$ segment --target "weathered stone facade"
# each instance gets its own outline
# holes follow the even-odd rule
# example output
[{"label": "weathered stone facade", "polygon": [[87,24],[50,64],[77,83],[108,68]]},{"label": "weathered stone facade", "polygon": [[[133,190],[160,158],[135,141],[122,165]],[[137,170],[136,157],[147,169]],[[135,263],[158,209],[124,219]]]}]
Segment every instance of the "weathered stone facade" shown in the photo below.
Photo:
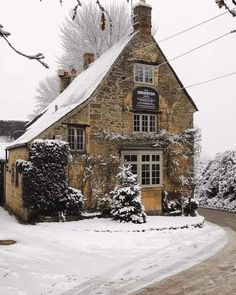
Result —
[{"label": "weathered stone facade", "polygon": [[[5,206],[10,209],[23,219],[26,220],[28,219],[28,214],[27,210],[23,207],[22,192],[22,176],[21,174],[17,175],[16,168],[16,161],[20,159],[25,160],[29,159],[28,158],[28,151],[27,147],[21,147],[10,151],[9,154],[8,161],[6,165],[6,178],[5,197],[6,195],[5,202]],[[18,182],[16,186],[15,179],[16,176],[19,177]]]},{"label": "weathered stone facade", "polygon": [[[163,190],[170,191],[180,190],[172,180],[171,176],[168,172],[169,156],[160,148],[153,146],[153,139],[141,136],[134,142],[123,140],[107,139],[98,135],[105,131],[122,136],[127,136],[134,134],[134,116],[137,112],[133,107],[133,90],[140,86],[157,91],[159,96],[158,108],[153,112],[157,118],[155,129],[157,134],[162,129],[172,133],[180,133],[186,129],[193,128],[193,114],[197,110],[194,103],[185,90],[180,90],[181,83],[171,67],[167,64],[160,65],[167,60],[151,35],[151,6],[141,3],[134,8],[135,22],[134,28],[137,33],[127,45],[109,71],[100,85],[89,99],[43,132],[37,136],[43,139],[59,137],[63,140],[68,141],[68,126],[82,126],[85,131],[85,148],[83,152],[72,151],[73,159],[68,168],[68,178],[70,186],[81,189],[88,200],[87,205],[89,206],[91,199],[94,198],[92,185],[88,181],[84,181],[86,164],[85,155],[98,156],[105,158],[109,155],[115,155],[121,162],[126,151],[133,151],[142,152],[152,156],[152,151],[157,152],[161,159],[159,165],[159,173],[160,183],[156,185],[142,185],[142,200],[147,212],[152,213],[162,213],[162,196]],[[14,210],[17,214],[26,219],[27,214],[22,205],[21,192],[21,185],[13,189],[10,177],[10,168],[17,159],[27,159],[27,147],[10,149],[7,167],[7,187],[6,191],[7,199],[6,204]],[[134,81],[134,64],[149,65],[153,66],[153,82],[147,84]],[[99,193],[106,193],[108,189],[115,185],[115,175],[105,175],[107,183],[103,183]],[[193,169],[193,161],[191,159],[184,163],[186,169]],[[138,169],[142,169],[146,165],[142,164]]]}]

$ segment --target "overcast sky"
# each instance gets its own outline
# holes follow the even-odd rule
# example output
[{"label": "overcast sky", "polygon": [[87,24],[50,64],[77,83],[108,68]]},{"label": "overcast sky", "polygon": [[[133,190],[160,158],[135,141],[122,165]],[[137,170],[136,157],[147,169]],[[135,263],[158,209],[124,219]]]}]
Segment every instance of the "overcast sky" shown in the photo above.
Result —
[{"label": "overcast sky", "polygon": [[[57,0],[23,0],[19,1],[13,0],[0,0],[0,22],[6,30],[12,33],[9,39],[17,48],[26,53],[33,54],[40,52],[44,53],[46,62],[50,65],[49,71],[35,61],[30,61],[16,54],[5,44],[4,39],[0,40],[0,81],[1,85],[0,100],[0,119],[8,120],[9,119],[26,120],[35,105],[36,88],[39,81],[55,73],[57,69],[56,58],[61,52],[59,27],[68,11],[77,2],[73,0],[65,0],[62,8]],[[230,149],[235,148],[236,104],[236,74],[223,79],[187,89],[200,110],[195,115],[195,125],[202,130],[202,146],[203,154],[211,157],[220,152]],[[170,63],[185,86],[187,86],[236,71],[236,32]],[[152,5],[153,9],[152,14],[153,23],[158,29],[155,37],[157,41],[190,27],[224,12],[226,10],[219,10],[214,0],[183,0],[179,1],[169,0],[147,0],[147,3]],[[225,14],[217,19],[175,38],[159,43],[168,59],[170,59],[233,30],[236,29],[236,19],[229,14]],[[109,0],[113,1],[127,1],[125,0]]]}]

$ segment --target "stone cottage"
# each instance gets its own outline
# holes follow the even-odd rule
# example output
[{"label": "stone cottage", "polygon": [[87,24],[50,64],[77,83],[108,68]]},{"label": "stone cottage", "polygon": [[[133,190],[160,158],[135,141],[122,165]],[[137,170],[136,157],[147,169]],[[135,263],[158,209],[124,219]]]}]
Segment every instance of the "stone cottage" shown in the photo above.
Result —
[{"label": "stone cottage", "polygon": [[[168,151],[168,139],[163,146],[158,141],[167,134],[177,134],[193,128],[193,114],[198,109],[186,90],[181,90],[182,84],[171,66],[166,62],[166,58],[151,34],[151,6],[141,1],[134,6],[133,33],[111,48],[95,61],[93,55],[89,54],[84,55],[85,70],[76,77],[74,72],[70,73],[59,72],[62,83],[61,90],[65,89],[28,127],[26,132],[8,147],[8,157],[6,169],[6,206],[10,208],[23,218],[27,219],[28,213],[22,202],[21,176],[16,173],[16,162],[19,158],[27,161],[31,142],[35,139],[59,139],[69,142],[73,159],[68,168],[68,180],[70,186],[81,189],[83,193],[87,198],[87,207],[92,206],[96,194],[101,195],[109,190],[114,183],[115,178],[112,173],[117,161],[131,164],[134,172],[142,188],[142,200],[147,213],[159,214],[162,210],[162,199],[163,191],[181,191],[182,187],[178,187],[178,182],[173,181],[175,176],[169,170],[171,155]],[[180,161],[183,170],[193,171],[193,160],[191,156],[187,161]],[[106,168],[104,173],[101,167],[93,179],[92,174],[98,166]],[[104,181],[100,183],[99,172]]]}]

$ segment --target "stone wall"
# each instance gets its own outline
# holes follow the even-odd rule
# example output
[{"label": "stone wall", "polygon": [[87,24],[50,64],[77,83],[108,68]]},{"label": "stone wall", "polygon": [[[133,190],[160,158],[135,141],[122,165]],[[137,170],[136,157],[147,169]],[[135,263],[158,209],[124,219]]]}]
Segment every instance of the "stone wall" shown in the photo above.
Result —
[{"label": "stone wall", "polygon": [[17,186],[13,183],[12,182],[12,173],[13,165],[15,165],[17,160],[28,160],[28,150],[25,146],[20,148],[15,149],[9,151],[9,156],[8,161],[6,164],[6,195],[5,206],[10,208],[20,217],[24,220],[28,220],[28,214],[27,210],[23,207],[22,194],[22,176],[19,172],[18,179],[18,186]]}]

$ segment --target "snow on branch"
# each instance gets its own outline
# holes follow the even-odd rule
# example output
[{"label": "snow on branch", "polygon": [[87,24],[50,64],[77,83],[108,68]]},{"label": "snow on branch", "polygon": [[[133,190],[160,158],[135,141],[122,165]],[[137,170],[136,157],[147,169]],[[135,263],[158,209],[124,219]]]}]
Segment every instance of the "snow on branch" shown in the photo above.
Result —
[{"label": "snow on branch", "polygon": [[153,147],[161,149],[166,156],[167,162],[167,172],[169,176],[173,183],[184,188],[188,188],[192,189],[194,186],[194,172],[191,168],[186,170],[186,167],[193,167],[188,163],[192,163],[195,157],[199,154],[201,149],[200,140],[201,139],[200,130],[196,128],[188,129],[181,132],[177,133],[168,132],[167,130],[161,130],[157,133],[142,133],[122,134],[109,131],[103,131],[92,134],[93,137],[99,140],[113,141],[117,141],[123,144],[130,143],[151,142]]},{"label": "snow on branch", "polygon": [[77,0],[77,4],[74,8],[73,10],[73,14],[72,19],[74,20],[76,16],[78,7],[81,6],[82,6],[82,4],[80,0]]},{"label": "snow on branch", "polygon": [[[216,3],[219,7],[220,8],[224,7],[234,18],[236,15],[236,11],[234,9],[230,9],[230,7],[225,3],[228,1],[222,0],[215,0]],[[235,0],[231,0],[231,1],[236,7],[236,2]]]},{"label": "snow on branch", "polygon": [[[196,128],[191,129],[187,129],[182,132],[178,133],[172,133],[168,131],[163,129],[156,133],[137,133],[135,132],[131,134],[123,134],[112,132],[108,130],[102,130],[104,131],[94,133],[93,136],[96,138],[109,141],[128,142],[137,142],[141,140],[153,140],[153,147],[158,147],[162,149],[167,152],[175,145],[175,153],[182,153],[182,148],[183,146],[186,154],[191,155],[199,153],[200,149],[200,145],[198,144],[200,140],[200,131]],[[193,151],[193,143],[195,146]]]},{"label": "snow on branch", "polygon": [[0,37],[2,37],[13,50],[18,54],[31,60],[35,60],[42,64],[44,67],[49,68],[49,66],[43,61],[41,60],[45,58],[43,54],[42,53],[38,53],[34,55],[29,55],[25,54],[18,50],[11,44],[7,38],[8,37],[11,35],[9,32],[3,30],[3,27],[0,23]]}]

